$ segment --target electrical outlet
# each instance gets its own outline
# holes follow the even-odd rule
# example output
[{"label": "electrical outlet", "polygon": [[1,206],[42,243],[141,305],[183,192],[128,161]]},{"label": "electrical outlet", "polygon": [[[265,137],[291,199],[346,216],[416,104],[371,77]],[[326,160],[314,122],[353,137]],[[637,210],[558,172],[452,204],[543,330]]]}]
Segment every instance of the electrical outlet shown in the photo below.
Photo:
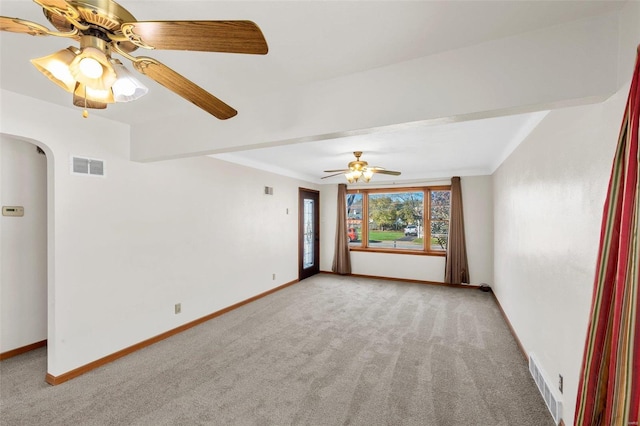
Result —
[{"label": "electrical outlet", "polygon": [[275,280],[276,279],[276,275],[274,272],[272,275],[272,280]]},{"label": "electrical outlet", "polygon": [[174,309],[175,307],[175,314],[180,314],[181,312],[181,303],[176,303]]},{"label": "electrical outlet", "polygon": [[563,393],[563,377],[560,373],[559,375],[559,389],[560,393]]}]

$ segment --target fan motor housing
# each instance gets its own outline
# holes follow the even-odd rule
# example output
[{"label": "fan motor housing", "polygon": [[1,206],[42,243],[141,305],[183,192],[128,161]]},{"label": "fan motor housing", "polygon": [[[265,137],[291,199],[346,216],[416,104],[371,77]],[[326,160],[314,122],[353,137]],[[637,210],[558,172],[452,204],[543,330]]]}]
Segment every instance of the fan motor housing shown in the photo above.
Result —
[{"label": "fan motor housing", "polygon": [[[89,30],[81,31],[82,34],[89,35],[108,41],[109,39],[106,33],[117,33],[123,23],[132,23],[137,21],[133,15],[113,0],[69,0],[68,3],[79,12],[79,16],[78,21],[86,24],[90,26]],[[43,8],[44,15],[51,24],[57,29],[62,32],[68,32],[73,30],[73,25],[62,15]],[[135,44],[128,42],[120,42],[118,46],[126,52],[131,52],[139,48]]]}]

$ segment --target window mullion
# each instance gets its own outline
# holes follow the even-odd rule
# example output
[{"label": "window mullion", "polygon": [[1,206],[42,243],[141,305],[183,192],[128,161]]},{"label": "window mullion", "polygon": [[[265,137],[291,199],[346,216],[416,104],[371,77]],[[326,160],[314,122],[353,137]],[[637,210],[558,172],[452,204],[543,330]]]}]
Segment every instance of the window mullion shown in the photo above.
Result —
[{"label": "window mullion", "polygon": [[424,207],[423,222],[423,250],[427,252],[430,251],[431,244],[431,189],[428,189],[425,191],[423,203],[424,202],[423,209]]},{"label": "window mullion", "polygon": [[362,219],[362,247],[367,248],[369,245],[369,225],[368,227],[369,221],[369,192],[364,192],[362,199],[363,208]]}]

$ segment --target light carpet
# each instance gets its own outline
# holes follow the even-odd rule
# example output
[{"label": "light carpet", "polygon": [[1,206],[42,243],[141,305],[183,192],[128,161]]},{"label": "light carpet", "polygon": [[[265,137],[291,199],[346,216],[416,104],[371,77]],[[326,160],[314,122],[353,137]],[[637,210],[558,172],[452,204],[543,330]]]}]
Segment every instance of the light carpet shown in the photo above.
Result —
[{"label": "light carpet", "polygon": [[498,425],[541,426],[554,424],[529,374],[527,366],[491,294],[475,290],[320,274],[228,313],[56,387],[45,384],[46,348],[0,362],[0,424],[5,425]]}]

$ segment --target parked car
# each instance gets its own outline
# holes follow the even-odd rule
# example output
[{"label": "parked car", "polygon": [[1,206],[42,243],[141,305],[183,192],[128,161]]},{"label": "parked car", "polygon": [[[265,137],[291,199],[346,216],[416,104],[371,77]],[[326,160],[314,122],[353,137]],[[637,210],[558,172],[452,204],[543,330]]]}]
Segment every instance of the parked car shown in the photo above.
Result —
[{"label": "parked car", "polygon": [[404,235],[407,236],[418,236],[418,229],[416,225],[408,225],[404,230]]},{"label": "parked car", "polygon": [[348,228],[348,234],[347,232],[349,242],[357,241],[358,240],[358,236],[357,232],[355,228]]}]

